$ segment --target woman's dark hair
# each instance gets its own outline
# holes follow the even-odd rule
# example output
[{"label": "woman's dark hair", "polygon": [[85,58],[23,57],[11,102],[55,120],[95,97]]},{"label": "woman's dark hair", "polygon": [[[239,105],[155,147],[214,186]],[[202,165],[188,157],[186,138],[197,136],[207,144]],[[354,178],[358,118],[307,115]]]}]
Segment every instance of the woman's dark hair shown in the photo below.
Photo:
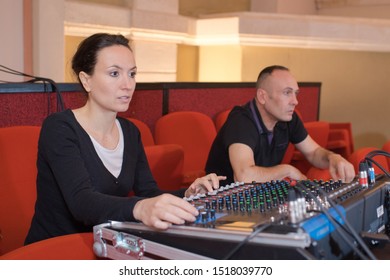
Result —
[{"label": "woman's dark hair", "polygon": [[122,35],[118,34],[118,35],[103,33],[97,33],[90,36],[83,40],[78,47],[78,48],[72,59],[72,69],[79,80],[78,74],[82,71],[92,76],[97,60],[97,56],[98,52],[104,48],[116,45],[121,45],[126,47],[131,50],[128,39]]}]

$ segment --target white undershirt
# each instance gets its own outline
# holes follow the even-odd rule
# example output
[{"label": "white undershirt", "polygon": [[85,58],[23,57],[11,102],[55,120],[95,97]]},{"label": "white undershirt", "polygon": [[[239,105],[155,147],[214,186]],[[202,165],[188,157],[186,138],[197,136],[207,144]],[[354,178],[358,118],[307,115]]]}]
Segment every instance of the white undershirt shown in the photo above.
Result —
[{"label": "white undershirt", "polygon": [[118,120],[116,120],[116,124],[118,128],[119,134],[119,141],[117,146],[113,149],[108,149],[104,147],[100,144],[90,135],[89,135],[96,151],[99,157],[102,161],[104,165],[108,170],[112,174],[116,177],[118,177],[121,171],[122,167],[123,158],[124,144],[123,133],[120,124]]}]

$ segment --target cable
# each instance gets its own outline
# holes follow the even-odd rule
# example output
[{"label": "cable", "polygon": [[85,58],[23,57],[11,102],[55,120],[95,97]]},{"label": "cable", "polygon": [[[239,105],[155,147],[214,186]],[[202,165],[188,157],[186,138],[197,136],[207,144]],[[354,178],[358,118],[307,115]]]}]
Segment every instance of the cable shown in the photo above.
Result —
[{"label": "cable", "polygon": [[0,65],[0,72],[3,72],[9,74],[27,77],[31,78],[33,79],[25,82],[28,83],[43,82],[46,89],[46,84],[48,83],[50,84],[52,88],[52,92],[56,91],[57,101],[57,111],[63,111],[65,108],[64,102],[62,96],[62,95],[58,87],[57,83],[52,80],[48,78],[40,77],[27,74],[10,68],[3,65]]},{"label": "cable", "polygon": [[390,173],[386,170],[377,162],[371,158],[366,158],[367,161],[371,162],[376,165],[376,166],[382,170],[387,177],[390,177]]},{"label": "cable", "polygon": [[227,260],[231,258],[234,254],[246,244],[248,243],[250,239],[251,239],[256,235],[267,227],[269,226],[269,224],[265,224],[257,228],[249,235],[239,243],[236,246],[236,247],[231,250],[222,260]]},{"label": "cable", "polygon": [[367,257],[358,250],[350,240],[346,237],[344,232],[339,230],[339,228],[336,223],[334,219],[328,211],[328,210],[324,208],[320,201],[317,198],[317,197],[312,194],[312,192],[305,187],[302,182],[298,182],[300,183],[297,183],[296,187],[304,190],[314,201],[319,207],[321,211],[328,219],[333,225],[336,231],[337,230],[338,231],[340,235],[353,250],[359,255],[361,259],[367,259]]},{"label": "cable", "polygon": [[[335,222],[334,217],[330,214],[328,210],[324,208],[322,204],[319,201],[316,196],[313,195],[311,191],[308,190],[304,184],[301,181],[297,183],[296,187],[302,189],[311,196],[311,197],[316,203],[320,208],[321,212],[328,218],[329,222],[331,222],[340,235],[344,240],[354,251],[354,252],[358,254],[361,259],[366,260],[367,260],[367,257],[352,243],[350,239],[346,236],[344,231],[340,230],[340,227],[337,227],[338,223]],[[336,206],[334,208],[338,213],[340,217],[344,222],[346,221]],[[377,259],[371,253],[370,256],[373,259]],[[319,189],[321,189],[318,185],[312,184],[314,186],[318,188]],[[312,183],[308,181],[307,181],[310,185]]]},{"label": "cable", "polygon": [[367,255],[368,256],[372,259],[375,260],[376,258],[368,247],[346,218],[344,218],[341,212],[338,208],[336,204],[321,187],[311,182],[308,183],[316,187],[322,195],[326,198],[329,203],[335,210],[343,221],[345,225],[348,229],[348,231],[355,239],[364,250]]},{"label": "cable", "polygon": [[390,158],[390,153],[387,152],[382,150],[375,150],[368,153],[367,154],[364,160],[368,161],[375,164],[378,168],[380,168],[387,177],[390,177],[390,173],[386,170],[380,164],[374,160],[372,158],[379,155],[384,156]]},{"label": "cable", "polygon": [[374,150],[372,151],[368,153],[367,154],[367,155],[365,156],[370,158],[377,155],[383,155],[389,157],[390,157],[390,153],[387,152],[382,150]]}]

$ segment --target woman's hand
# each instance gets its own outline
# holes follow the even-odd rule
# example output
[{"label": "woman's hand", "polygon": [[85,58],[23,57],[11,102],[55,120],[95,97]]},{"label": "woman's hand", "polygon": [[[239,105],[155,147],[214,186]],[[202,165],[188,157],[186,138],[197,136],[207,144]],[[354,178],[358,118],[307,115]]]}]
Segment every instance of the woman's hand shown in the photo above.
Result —
[{"label": "woman's hand", "polygon": [[[166,229],[173,224],[183,224],[186,222],[194,222],[199,214],[197,209],[185,200],[170,194],[163,194],[156,197],[144,199],[136,203],[133,212],[134,217],[146,225],[158,229]],[[213,173],[195,180],[185,192],[186,197],[200,193],[210,192],[219,188],[219,180],[225,180],[226,176],[218,176]]]},{"label": "woman's hand", "polygon": [[167,229],[170,225],[175,224],[183,224],[187,221],[190,222],[194,222],[198,213],[197,209],[189,203],[183,199],[170,194],[163,194],[156,197],[144,199],[136,203],[133,212],[134,217],[146,225],[158,229]]}]

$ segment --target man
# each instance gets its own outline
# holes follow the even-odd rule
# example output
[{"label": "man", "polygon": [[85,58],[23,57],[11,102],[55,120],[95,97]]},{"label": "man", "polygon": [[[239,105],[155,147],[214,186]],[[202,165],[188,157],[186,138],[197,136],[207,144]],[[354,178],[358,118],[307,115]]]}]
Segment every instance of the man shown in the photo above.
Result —
[{"label": "man", "polygon": [[276,65],[267,67],[260,72],[257,81],[255,98],[243,106],[237,106],[233,108],[226,122],[219,132],[211,148],[206,165],[206,172],[227,175],[226,181],[221,183],[228,184],[232,182],[263,182],[286,178],[294,180],[301,180],[308,179],[297,168],[288,164],[280,164],[290,141],[301,152],[312,165],[322,169],[328,169],[333,179],[349,183],[355,177],[355,171],[353,165],[339,155],[321,147],[309,136],[302,122],[294,110],[298,103],[297,96],[299,92],[298,84],[288,69],[283,66]]}]

